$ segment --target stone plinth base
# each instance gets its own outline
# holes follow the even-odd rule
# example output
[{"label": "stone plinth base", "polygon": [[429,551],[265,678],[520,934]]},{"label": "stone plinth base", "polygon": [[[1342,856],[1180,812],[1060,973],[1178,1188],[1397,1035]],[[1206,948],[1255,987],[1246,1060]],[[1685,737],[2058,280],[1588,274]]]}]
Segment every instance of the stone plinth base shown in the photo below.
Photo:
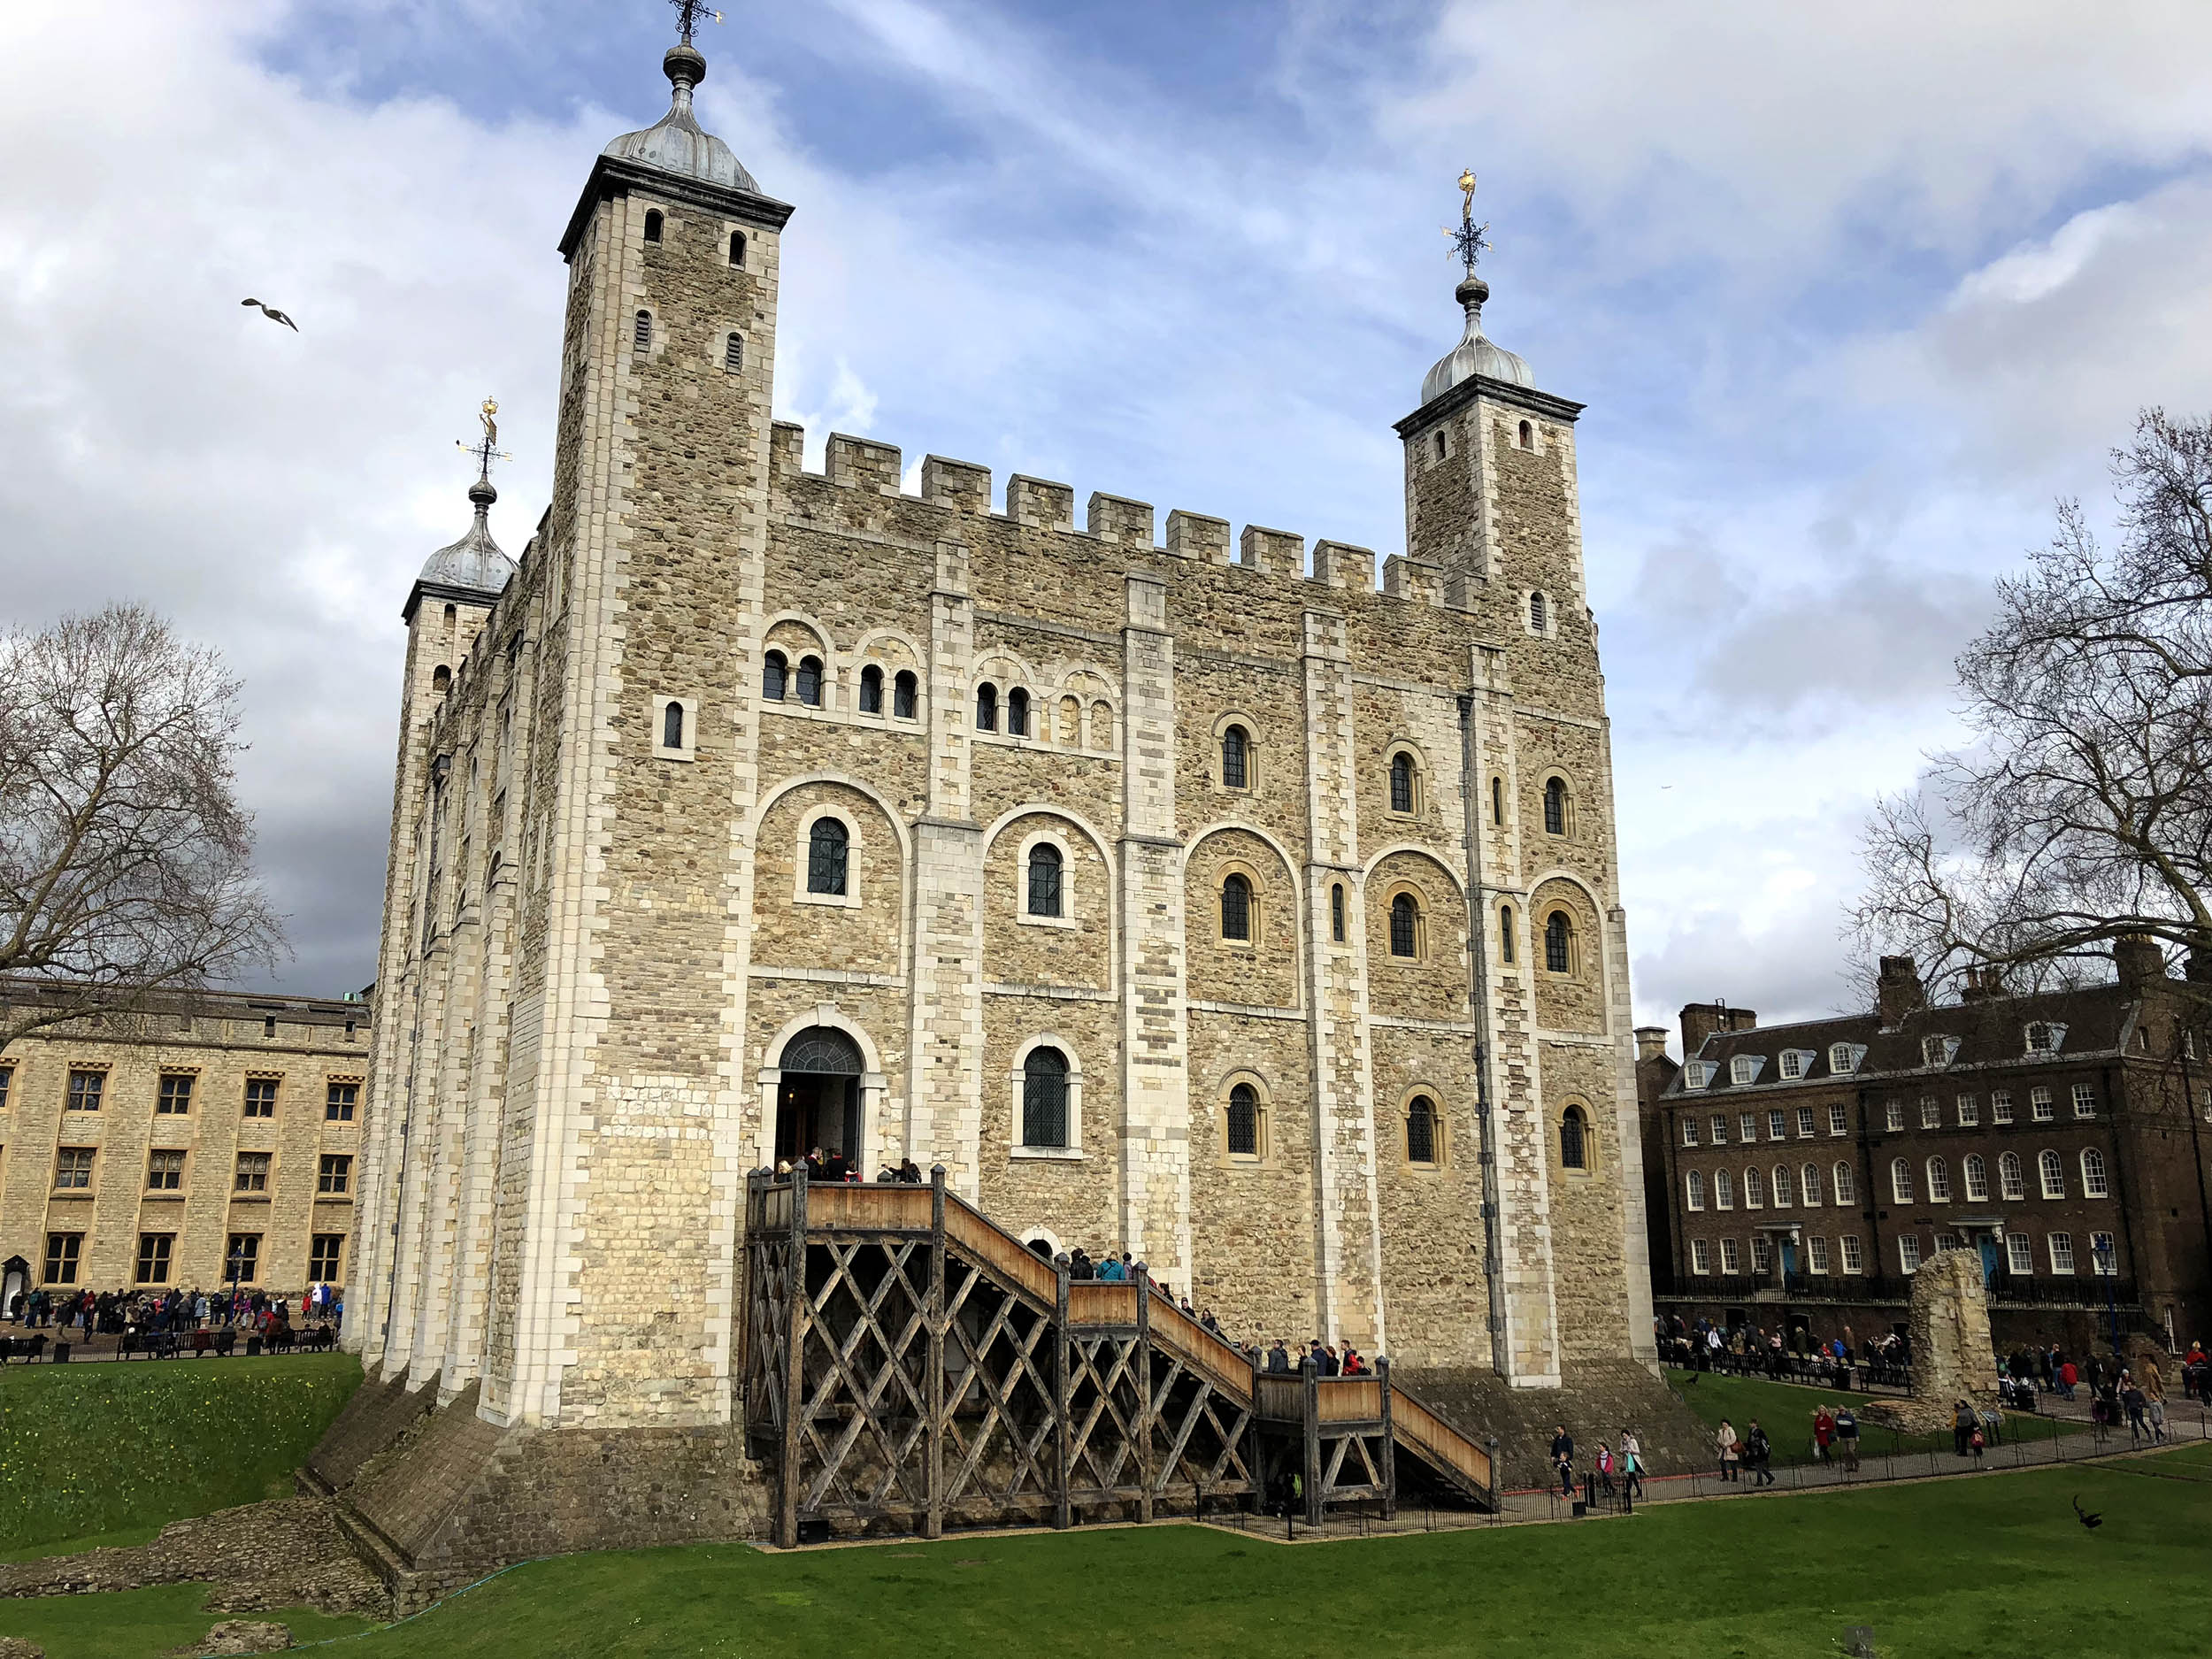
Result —
[{"label": "stone plinth base", "polygon": [[334,1495],[339,1521],[392,1594],[395,1609],[403,1616],[513,1561],[576,1551],[764,1536],[771,1493],[757,1465],[746,1456],[737,1427],[533,1430],[499,1427],[477,1417],[478,1390],[472,1384],[444,1406],[434,1406],[432,1386],[408,1394],[400,1382],[365,1381],[302,1471],[303,1485]]},{"label": "stone plinth base", "polygon": [[1551,1484],[1553,1479],[1548,1448],[1556,1425],[1564,1422],[1578,1444],[1578,1468],[1587,1468],[1600,1436],[1617,1448],[1623,1426],[1635,1428],[1651,1472],[1663,1474],[1704,1467],[1709,1462],[1710,1432],[1663,1381],[1640,1363],[1622,1359],[1568,1363],[1559,1389],[1515,1389],[1487,1369],[1394,1367],[1394,1378],[1467,1432],[1499,1440],[1500,1479],[1506,1487]]}]

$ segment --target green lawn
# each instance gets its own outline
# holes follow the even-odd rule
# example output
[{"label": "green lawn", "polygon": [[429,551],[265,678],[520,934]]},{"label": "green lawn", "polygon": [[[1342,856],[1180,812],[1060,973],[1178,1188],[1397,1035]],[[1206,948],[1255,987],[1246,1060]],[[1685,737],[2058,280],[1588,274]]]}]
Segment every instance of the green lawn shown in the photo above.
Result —
[{"label": "green lawn", "polygon": [[[823,1659],[882,1654],[906,1659],[1071,1659],[1125,1655],[1151,1659],[1337,1659],[1347,1651],[1435,1659],[1638,1659],[1674,1652],[1740,1659],[1832,1655],[1847,1625],[1872,1624],[1884,1659],[2016,1659],[2024,1653],[2117,1659],[2199,1652],[2212,1609],[2202,1540],[2212,1520],[2212,1448],[2195,1444],[2151,1460],[1819,1494],[1648,1507],[1633,1517],[1288,1547],[1216,1530],[1174,1526],[879,1545],[781,1555],[723,1545],[575,1556],[520,1566],[414,1619],[332,1648],[334,1659],[649,1659],[689,1655]],[[56,1659],[150,1659],[156,1643],[70,1646],[69,1632],[107,1626],[111,1596],[41,1603],[35,1637]],[[21,1604],[0,1604],[0,1630],[33,1634]],[[2070,1508],[2075,1495],[2106,1525],[2086,1532]]]},{"label": "green lawn", "polygon": [[67,1540],[141,1542],[165,1522],[292,1492],[291,1476],[360,1381],[359,1363],[346,1354],[0,1368],[0,1552],[13,1556],[54,1553]]},{"label": "green lawn", "polygon": [[0,1600],[0,1634],[25,1638],[42,1647],[49,1659],[150,1659],[166,1649],[201,1639],[217,1621],[233,1617],[273,1620],[288,1626],[297,1644],[320,1640],[373,1628],[363,1620],[329,1617],[307,1609],[238,1615],[209,1612],[203,1606],[211,1587],[204,1584],[182,1584],[90,1596]]},{"label": "green lawn", "polygon": [[[1924,1436],[1897,1436],[1866,1417],[1866,1408],[1883,1398],[1768,1380],[1670,1370],[1667,1380],[1702,1421],[1715,1428],[1725,1415],[1742,1436],[1755,1417],[1768,1430],[1777,1466],[1812,1462],[1812,1417],[1819,1404],[1849,1402],[1863,1422],[1861,1446],[1863,1457],[1893,1452],[1951,1451],[1952,1442],[1947,1430]],[[2008,1412],[2007,1432],[2039,1440],[2085,1432],[2085,1425]]]}]

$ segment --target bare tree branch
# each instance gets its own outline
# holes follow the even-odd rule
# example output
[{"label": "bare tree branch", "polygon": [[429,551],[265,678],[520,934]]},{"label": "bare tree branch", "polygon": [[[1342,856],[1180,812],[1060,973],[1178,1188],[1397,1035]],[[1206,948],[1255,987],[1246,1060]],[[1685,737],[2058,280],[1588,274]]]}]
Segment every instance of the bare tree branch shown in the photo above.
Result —
[{"label": "bare tree branch", "polygon": [[10,999],[0,984],[0,1050],[27,1032],[99,1011],[131,1010],[152,990],[191,990],[273,963],[283,948],[282,928],[252,873],[253,825],[234,797],[233,760],[239,751],[237,686],[214,652],[178,641],[163,620],[141,606],[114,603],[94,616],[66,618],[45,632],[0,634],[0,977],[35,984],[44,994]]}]

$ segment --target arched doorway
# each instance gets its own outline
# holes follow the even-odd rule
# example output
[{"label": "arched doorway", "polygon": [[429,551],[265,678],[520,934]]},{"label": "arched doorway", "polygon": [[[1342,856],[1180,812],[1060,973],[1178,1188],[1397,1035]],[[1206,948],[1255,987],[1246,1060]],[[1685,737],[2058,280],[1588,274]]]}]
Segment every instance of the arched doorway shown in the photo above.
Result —
[{"label": "arched doorway", "polygon": [[781,1073],[777,1090],[774,1154],[778,1161],[797,1162],[817,1148],[840,1169],[861,1155],[861,1079],[865,1068],[860,1048],[849,1034],[833,1027],[817,1025],[798,1032],[785,1044],[778,1064]]}]

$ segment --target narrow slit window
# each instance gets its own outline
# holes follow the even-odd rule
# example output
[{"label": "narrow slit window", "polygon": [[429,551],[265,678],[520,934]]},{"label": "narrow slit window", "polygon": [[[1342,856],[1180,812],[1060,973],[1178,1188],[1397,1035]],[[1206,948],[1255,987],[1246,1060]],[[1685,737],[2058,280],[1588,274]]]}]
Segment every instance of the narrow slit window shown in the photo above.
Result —
[{"label": "narrow slit window", "polygon": [[1571,972],[1572,964],[1571,924],[1564,911],[1555,911],[1546,919],[1545,933],[1546,967],[1548,972],[1563,974]]},{"label": "narrow slit window", "polygon": [[643,238],[648,243],[659,243],[663,241],[664,214],[658,210],[649,210],[644,218]]},{"label": "narrow slit window", "polygon": [[1491,787],[1494,826],[1502,826],[1504,820],[1503,787],[1502,778],[1493,777]]},{"label": "narrow slit window", "polygon": [[1513,964],[1516,959],[1513,913],[1509,905],[1501,906],[1499,916],[1501,955],[1503,964]]},{"label": "narrow slit window", "polygon": [[728,262],[731,266],[741,268],[746,265],[747,240],[742,232],[733,231],[730,235],[728,246]]},{"label": "narrow slit window", "polygon": [[1544,822],[1547,833],[1563,837],[1567,833],[1568,806],[1566,787],[1563,780],[1555,777],[1547,780],[1544,795]]},{"label": "narrow slit window", "polygon": [[649,311],[641,310],[635,313],[634,320],[634,346],[638,352],[648,352],[651,349],[653,338],[653,319]]},{"label": "narrow slit window", "polygon": [[1563,1168],[1582,1170],[1588,1168],[1587,1123],[1581,1108],[1570,1105],[1562,1115],[1560,1131],[1561,1156]]},{"label": "narrow slit window", "polygon": [[1548,631],[1548,605],[1546,595],[1540,590],[1532,592],[1529,598],[1529,620],[1532,632],[1540,635]]},{"label": "narrow slit window", "polygon": [[1344,887],[1340,883],[1331,886],[1331,924],[1333,942],[1342,943],[1346,941],[1346,911]]},{"label": "narrow slit window", "polygon": [[742,335],[733,331],[726,337],[724,365],[726,371],[733,373],[741,373],[744,367],[744,343]]},{"label": "narrow slit window", "polygon": [[685,726],[683,704],[680,702],[672,700],[664,705],[662,745],[664,749],[680,749],[684,747]]}]

